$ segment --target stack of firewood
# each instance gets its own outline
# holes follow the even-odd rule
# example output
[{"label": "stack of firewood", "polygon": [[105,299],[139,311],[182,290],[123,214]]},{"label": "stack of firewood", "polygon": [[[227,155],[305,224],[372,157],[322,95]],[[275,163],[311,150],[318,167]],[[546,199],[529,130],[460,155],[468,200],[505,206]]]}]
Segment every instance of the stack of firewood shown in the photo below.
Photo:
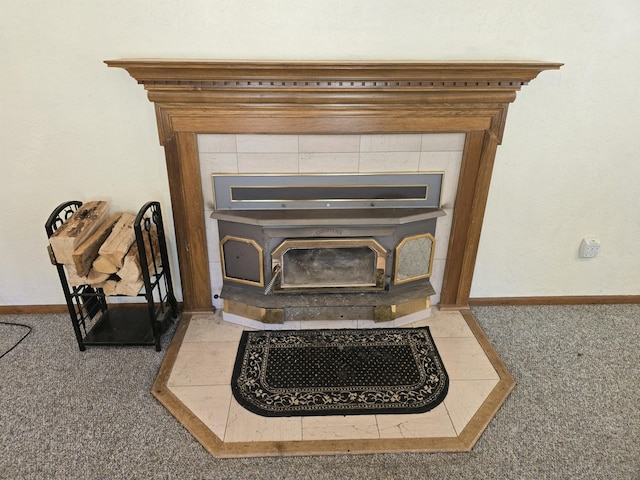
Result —
[{"label": "stack of firewood", "polygon": [[[144,285],[139,254],[134,231],[135,214],[126,212],[110,214],[108,201],[91,201],[84,204],[61,226],[56,230],[49,240],[57,263],[64,264],[70,286],[90,285],[95,288],[102,288],[106,295],[125,295],[134,296],[138,294]],[[150,237],[144,233],[145,252],[150,273],[154,274],[154,263],[159,266],[160,258],[157,231],[152,227]]]}]

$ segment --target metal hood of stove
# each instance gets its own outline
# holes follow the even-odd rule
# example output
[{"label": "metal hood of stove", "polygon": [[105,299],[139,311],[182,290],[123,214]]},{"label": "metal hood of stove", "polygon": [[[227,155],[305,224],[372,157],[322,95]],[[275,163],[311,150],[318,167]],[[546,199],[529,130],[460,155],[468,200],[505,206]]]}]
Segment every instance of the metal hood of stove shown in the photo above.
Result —
[{"label": "metal hood of stove", "polygon": [[426,208],[422,209],[410,208],[397,208],[391,209],[377,208],[369,209],[325,210],[256,210],[214,211],[210,217],[217,220],[222,220],[251,225],[266,226],[281,226],[285,224],[292,226],[330,226],[339,224],[343,225],[362,226],[401,225],[439,217],[446,215],[445,211],[439,208]]}]

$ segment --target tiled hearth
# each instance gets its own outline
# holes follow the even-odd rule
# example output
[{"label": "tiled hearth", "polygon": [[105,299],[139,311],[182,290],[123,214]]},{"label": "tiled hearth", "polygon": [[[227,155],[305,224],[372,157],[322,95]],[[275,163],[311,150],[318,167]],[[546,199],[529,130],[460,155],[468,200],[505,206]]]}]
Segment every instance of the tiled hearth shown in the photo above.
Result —
[{"label": "tiled hearth", "polygon": [[[153,393],[213,455],[222,457],[331,454],[412,451],[465,451],[471,448],[513,387],[513,380],[469,313],[441,312],[434,308],[429,319],[417,319],[404,327],[429,326],[450,378],[449,392],[443,403],[431,411],[423,414],[267,418],[256,415],[242,408],[231,395],[230,380],[239,340],[243,327],[222,321],[219,314],[197,314],[182,320],[154,387]],[[351,328],[359,325],[337,322],[304,322],[303,328]],[[278,327],[293,329],[301,328],[300,321]]]},{"label": "tiled hearth", "polygon": [[[357,328],[429,326],[450,378],[449,392],[444,402],[430,412],[412,415],[380,415],[268,418],[258,416],[242,408],[231,395],[230,381],[242,328],[265,328],[264,324],[243,319],[237,323],[223,322],[221,314],[193,314],[182,320],[154,388],[154,394],[212,454],[221,457],[360,453],[406,451],[466,451],[472,447],[513,386],[513,381],[470,314],[456,311],[441,312],[436,307],[391,321],[377,324],[371,321],[320,321],[288,322],[266,328]],[[432,300],[432,305],[438,304],[465,136],[461,134],[343,135],[210,135],[197,135],[210,266],[212,294],[220,292],[222,286],[217,223],[211,216],[213,209],[211,174],[288,174],[445,172],[440,205],[447,215],[438,220],[433,274],[430,279],[437,293]],[[213,306],[222,307],[220,299],[213,297]]]}]

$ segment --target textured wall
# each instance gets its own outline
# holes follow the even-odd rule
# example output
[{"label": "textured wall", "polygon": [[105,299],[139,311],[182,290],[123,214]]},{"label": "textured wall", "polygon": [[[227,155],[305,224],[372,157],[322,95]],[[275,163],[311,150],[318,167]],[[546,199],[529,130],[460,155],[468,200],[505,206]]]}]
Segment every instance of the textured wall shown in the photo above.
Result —
[{"label": "textured wall", "polygon": [[[108,69],[101,60],[125,57],[158,57],[219,59],[346,60],[542,60],[566,62],[560,71],[545,72],[522,91],[510,109],[503,145],[499,148],[471,296],[638,294],[640,282],[640,256],[633,254],[640,229],[636,197],[640,197],[637,124],[640,117],[640,101],[635,84],[640,72],[640,4],[634,0],[542,2],[523,3],[504,0],[485,2],[416,0],[299,2],[294,0],[242,1],[192,0],[185,11],[175,0],[113,0],[109,2],[6,1],[0,2],[0,142],[2,155],[0,257],[0,305],[61,303],[63,299],[53,267],[47,263],[44,221],[56,204],[69,199],[111,198],[115,208],[135,210],[147,199],[161,200],[168,220],[171,216],[163,152],[158,143],[153,108],[142,89],[124,71]],[[601,255],[589,261],[576,258],[580,239],[586,235],[597,235],[602,241]]]}]

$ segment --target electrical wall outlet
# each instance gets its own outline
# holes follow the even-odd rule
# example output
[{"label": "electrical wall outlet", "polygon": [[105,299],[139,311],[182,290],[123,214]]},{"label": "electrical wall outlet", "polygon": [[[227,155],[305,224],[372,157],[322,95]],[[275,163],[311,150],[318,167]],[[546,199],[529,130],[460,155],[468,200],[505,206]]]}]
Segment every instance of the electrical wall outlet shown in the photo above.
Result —
[{"label": "electrical wall outlet", "polygon": [[592,258],[597,256],[599,252],[600,247],[600,243],[599,239],[591,237],[583,239],[580,246],[579,253],[579,258]]}]

